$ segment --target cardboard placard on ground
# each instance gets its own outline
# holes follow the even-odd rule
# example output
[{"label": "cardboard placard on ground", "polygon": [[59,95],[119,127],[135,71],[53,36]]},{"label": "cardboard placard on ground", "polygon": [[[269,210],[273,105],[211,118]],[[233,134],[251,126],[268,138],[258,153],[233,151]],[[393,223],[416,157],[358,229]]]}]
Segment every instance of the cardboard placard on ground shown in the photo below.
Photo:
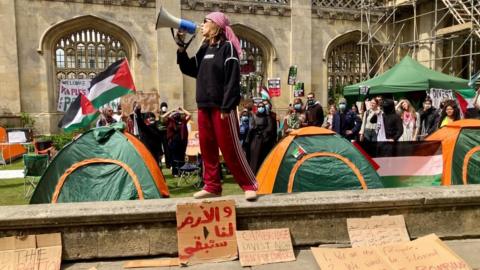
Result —
[{"label": "cardboard placard on ground", "polygon": [[404,218],[402,215],[390,216],[387,215],[383,216],[373,216],[369,218],[355,218],[347,219],[347,227],[352,247],[362,247],[377,246],[405,242],[409,242],[410,240],[405,224]]},{"label": "cardboard placard on ground", "polygon": [[30,235],[23,237],[12,237],[0,238],[0,269],[13,270],[21,269],[44,270],[59,270],[61,265],[61,256],[62,252],[61,237],[60,233],[56,233],[54,234]]},{"label": "cardboard placard on ground", "polygon": [[409,269],[425,270],[432,269],[471,269],[466,262],[449,248],[435,235],[431,234],[413,241],[382,246],[374,247],[346,248],[342,249],[322,248],[312,248],[312,252],[321,269],[336,270],[347,270],[351,269],[364,270],[390,269],[394,270]]},{"label": "cardboard placard on ground", "polygon": [[134,260],[125,262],[123,266],[125,268],[135,268],[154,267],[163,267],[176,266],[180,265],[179,260],[178,258],[162,258],[160,259],[139,260]]},{"label": "cardboard placard on ground", "polygon": [[221,201],[206,201],[199,203],[178,204],[176,213],[178,242],[179,258],[181,264],[195,264],[209,262],[217,262],[234,260],[238,257],[235,230],[236,231],[235,201],[231,200],[225,200]]},{"label": "cardboard placard on ground", "polygon": [[288,228],[284,228],[280,229],[255,230],[247,231],[237,231],[237,243],[239,252],[240,262],[241,266],[252,266],[272,263],[294,261],[295,259],[290,233]]}]

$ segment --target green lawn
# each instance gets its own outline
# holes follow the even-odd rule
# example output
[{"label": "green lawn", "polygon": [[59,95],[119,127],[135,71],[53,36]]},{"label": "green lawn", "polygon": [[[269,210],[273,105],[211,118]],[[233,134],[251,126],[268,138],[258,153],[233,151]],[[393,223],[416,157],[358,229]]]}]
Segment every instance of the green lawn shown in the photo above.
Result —
[{"label": "green lawn", "polygon": [[[24,178],[19,178],[17,179],[0,179],[0,205],[16,205],[27,204],[29,200],[24,197]],[[199,190],[193,186],[193,183],[188,183],[182,182],[180,186],[177,186],[178,182],[178,178],[174,178],[171,174],[171,171],[167,169],[163,169],[162,171],[166,180],[172,198],[185,197],[189,197],[193,195],[193,193]],[[227,175],[224,179],[223,188],[223,195],[242,194],[242,191],[231,175]],[[1,166],[0,170],[4,170],[23,169],[23,160],[19,160],[6,166]]]}]

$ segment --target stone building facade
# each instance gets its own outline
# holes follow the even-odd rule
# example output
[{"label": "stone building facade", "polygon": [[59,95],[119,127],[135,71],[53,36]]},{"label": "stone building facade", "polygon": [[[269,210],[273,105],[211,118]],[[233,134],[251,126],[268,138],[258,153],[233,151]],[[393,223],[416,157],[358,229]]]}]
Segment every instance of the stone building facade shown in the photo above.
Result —
[{"label": "stone building facade", "polygon": [[[167,101],[171,107],[181,106],[192,112],[196,112],[194,80],[181,74],[176,64],[176,46],[167,27],[155,30],[155,18],[161,7],[176,16],[200,23],[208,12],[219,10],[227,13],[246,53],[242,60],[244,98],[257,95],[258,86],[265,84],[267,78],[280,78],[282,95],[273,99],[274,107],[279,111],[285,111],[293,97],[292,87],[287,84],[289,67],[296,64],[298,68],[298,79],[304,83],[306,93],[313,91],[323,104],[327,104],[328,96],[343,85],[359,81],[387,68],[407,53],[413,53],[407,48],[394,48],[395,54],[385,54],[395,33],[395,26],[386,23],[377,30],[363,47],[359,43],[367,33],[360,6],[363,1],[356,0],[329,1],[325,0],[116,0],[11,0],[0,2],[0,22],[2,26],[0,41],[0,124],[14,126],[19,124],[21,113],[27,113],[36,120],[35,126],[38,133],[49,133],[58,132],[57,124],[62,115],[57,109],[59,80],[63,78],[90,78],[119,57],[128,57],[137,89],[146,92],[158,92],[161,101]],[[404,29],[415,27],[414,37],[431,34],[433,12],[416,19],[415,26],[408,20]],[[427,59],[426,64],[437,69],[442,68],[428,59],[442,54],[443,46],[417,46],[413,55],[419,59]],[[417,11],[433,9],[432,1],[418,1]],[[191,56],[200,45],[201,39],[197,37],[188,49]],[[409,31],[405,30],[397,40],[414,40]],[[381,20],[382,14],[374,9],[368,19]],[[404,9],[397,18],[411,16],[411,10]],[[371,1],[373,8],[377,5],[388,5],[388,1]],[[360,50],[368,47],[368,54],[360,54]],[[461,64],[454,69],[462,69]]]}]

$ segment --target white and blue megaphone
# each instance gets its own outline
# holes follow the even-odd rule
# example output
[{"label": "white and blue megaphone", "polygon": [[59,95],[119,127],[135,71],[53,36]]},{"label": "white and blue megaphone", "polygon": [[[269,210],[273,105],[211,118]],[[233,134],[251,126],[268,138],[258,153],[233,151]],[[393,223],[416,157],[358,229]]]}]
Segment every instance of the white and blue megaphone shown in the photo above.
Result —
[{"label": "white and blue megaphone", "polygon": [[163,28],[168,28],[177,29],[181,31],[186,32],[190,34],[195,34],[198,28],[197,24],[191,21],[175,17],[168,12],[160,6],[160,10],[157,19],[156,24],[156,28],[154,29]]}]

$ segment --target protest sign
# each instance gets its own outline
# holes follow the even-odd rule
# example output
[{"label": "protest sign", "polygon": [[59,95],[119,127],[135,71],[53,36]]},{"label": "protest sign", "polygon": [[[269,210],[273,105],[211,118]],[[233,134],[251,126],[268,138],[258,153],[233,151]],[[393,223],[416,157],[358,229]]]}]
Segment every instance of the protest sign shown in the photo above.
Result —
[{"label": "protest sign", "polygon": [[140,104],[142,108],[142,112],[152,112],[157,113],[159,110],[159,94],[156,92],[141,92],[137,91],[135,94],[131,94],[127,95],[121,97],[121,103],[122,111],[124,115],[130,115],[133,111],[133,104],[135,101]]},{"label": "protest sign", "polygon": [[410,240],[405,224],[404,219],[402,215],[392,216],[385,215],[387,216],[373,216],[369,218],[353,218],[347,219],[347,227],[352,247],[360,247],[377,246],[395,243],[405,242],[409,242]]},{"label": "protest sign", "polygon": [[289,70],[288,79],[288,85],[295,85],[297,78],[297,69],[298,69],[296,65],[292,65],[294,66],[290,66]]},{"label": "protest sign", "polygon": [[302,82],[297,82],[294,87],[294,97],[303,97],[305,96],[304,91],[304,83]]},{"label": "protest sign", "polygon": [[237,231],[237,243],[239,252],[240,262],[241,266],[252,266],[280,262],[294,261],[295,259],[290,233],[288,228],[281,229],[256,230],[248,231]]},{"label": "protest sign", "polygon": [[199,132],[197,131],[190,131],[188,135],[188,141],[186,151],[186,155],[189,156],[197,156],[200,152],[199,136]]},{"label": "protest sign", "polygon": [[435,235],[431,234],[413,241],[382,246],[374,247],[346,248],[334,249],[336,248],[312,248],[312,252],[321,269],[338,270],[348,270],[352,269],[363,270],[390,269],[394,270],[409,269],[425,270],[432,269],[471,269],[466,262],[462,259],[449,248]]},{"label": "protest sign", "polygon": [[269,95],[270,93],[270,97],[279,97],[281,94],[281,82],[280,78],[271,78],[267,80]]},{"label": "protest sign", "polygon": [[60,81],[59,86],[59,97],[57,107],[57,111],[62,112],[66,112],[70,106],[75,100],[81,92],[84,96],[88,96],[91,79],[66,79]]},{"label": "protest sign", "polygon": [[23,237],[12,237],[0,238],[0,269],[11,270],[29,269],[38,270],[59,270],[61,265],[61,257],[62,253],[61,236],[59,232],[54,234],[30,235]]},{"label": "protest sign", "polygon": [[209,262],[217,262],[234,260],[238,257],[235,230],[236,232],[236,225],[235,202],[232,200],[224,200],[222,201],[206,201],[199,203],[178,204],[176,213],[179,259],[181,264],[188,265]]},{"label": "protest sign", "polygon": [[359,95],[362,96],[368,96],[370,89],[370,87],[368,86],[359,86]]},{"label": "protest sign", "polygon": [[432,106],[436,108],[439,108],[442,101],[446,99],[450,99],[450,100],[454,99],[453,91],[449,89],[445,89],[431,88],[428,92],[427,90],[427,94],[432,100]]}]

